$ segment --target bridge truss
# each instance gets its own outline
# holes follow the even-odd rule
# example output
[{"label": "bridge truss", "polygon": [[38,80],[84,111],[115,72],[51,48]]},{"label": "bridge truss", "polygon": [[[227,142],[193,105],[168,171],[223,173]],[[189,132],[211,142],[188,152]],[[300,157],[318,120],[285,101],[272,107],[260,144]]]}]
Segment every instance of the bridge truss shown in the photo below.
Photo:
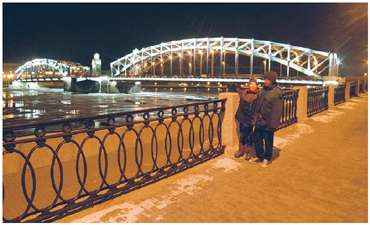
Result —
[{"label": "bridge truss", "polygon": [[[111,76],[132,77],[143,77],[147,72],[152,76],[175,76],[184,77],[191,76],[208,77],[221,76],[226,74],[226,56],[231,54],[234,55],[233,66],[233,74],[237,76],[240,74],[240,67],[239,56],[249,56],[249,74],[255,74],[254,68],[256,64],[257,59],[263,60],[264,72],[271,70],[272,61],[285,67],[285,74],[288,78],[292,69],[311,77],[320,78],[324,75],[334,76],[338,74],[339,60],[336,53],[325,52],[297,46],[269,41],[250,39],[232,38],[216,37],[214,38],[201,38],[187,39],[163,43],[145,48],[140,49],[135,49],[129,54],[110,63],[111,71]],[[177,74],[173,72],[175,63],[179,68]],[[166,64],[169,68],[166,73],[163,71]],[[214,74],[217,69],[218,75]]]},{"label": "bridge truss", "polygon": [[74,75],[79,76],[88,74],[90,69],[77,63],[72,62],[68,61],[60,61],[51,59],[43,58],[38,58],[29,61],[17,68],[16,72],[16,80],[36,79],[43,78],[60,78],[64,77],[68,75]]}]

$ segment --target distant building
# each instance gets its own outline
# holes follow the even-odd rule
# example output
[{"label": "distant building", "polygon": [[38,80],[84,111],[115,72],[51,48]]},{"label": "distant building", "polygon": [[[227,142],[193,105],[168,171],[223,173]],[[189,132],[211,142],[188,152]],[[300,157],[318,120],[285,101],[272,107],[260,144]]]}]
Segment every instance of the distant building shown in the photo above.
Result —
[{"label": "distant building", "polygon": [[20,64],[14,63],[4,63],[3,66],[2,74],[3,82],[4,84],[8,84],[15,79],[15,73],[16,69],[20,66]]}]

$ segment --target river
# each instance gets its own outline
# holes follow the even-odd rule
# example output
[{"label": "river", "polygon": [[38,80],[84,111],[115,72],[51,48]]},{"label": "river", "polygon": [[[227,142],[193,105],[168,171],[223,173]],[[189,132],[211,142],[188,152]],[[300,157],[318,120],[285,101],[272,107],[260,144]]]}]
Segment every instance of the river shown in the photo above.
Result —
[{"label": "river", "polygon": [[144,91],[139,93],[127,94],[122,93],[116,94],[97,93],[83,94],[65,92],[61,89],[54,89],[42,88],[35,90],[26,90],[3,88],[3,126],[15,125],[29,122],[42,121],[49,121],[57,119],[85,116],[92,116],[120,112],[130,111],[156,107],[176,105],[211,99],[216,97],[217,93],[199,91],[190,93],[184,92],[171,92],[173,91],[158,92]]}]

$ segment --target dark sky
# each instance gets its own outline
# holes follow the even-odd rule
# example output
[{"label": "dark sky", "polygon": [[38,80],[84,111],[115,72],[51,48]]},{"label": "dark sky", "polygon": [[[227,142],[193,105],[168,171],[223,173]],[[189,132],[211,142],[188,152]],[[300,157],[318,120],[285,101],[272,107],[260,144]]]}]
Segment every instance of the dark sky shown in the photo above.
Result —
[{"label": "dark sky", "polygon": [[261,39],[291,44],[324,51],[337,51],[344,62],[341,70],[343,75],[361,74],[367,70],[368,27],[367,8],[367,3],[357,4],[324,4],[320,3],[302,4],[285,3],[275,4],[268,3],[256,4],[246,3],[230,4],[214,3],[198,4],[193,3],[179,4],[153,4],[143,3],[139,4],[119,3],[104,4],[100,3],[83,3],[75,4],[67,3],[41,4],[31,3],[3,3],[3,54],[4,62],[13,62],[22,63],[35,57],[44,57],[56,59],[64,59],[78,62],[89,66],[94,52],[100,52],[104,69],[109,68],[109,62],[130,52],[135,48],[140,48],[168,41],[197,37],[218,36]]}]

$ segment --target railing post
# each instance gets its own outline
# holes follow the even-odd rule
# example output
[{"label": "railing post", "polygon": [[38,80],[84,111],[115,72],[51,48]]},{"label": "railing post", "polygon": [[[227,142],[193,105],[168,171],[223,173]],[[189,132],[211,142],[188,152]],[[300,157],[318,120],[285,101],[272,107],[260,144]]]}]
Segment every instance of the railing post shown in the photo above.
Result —
[{"label": "railing post", "polygon": [[345,84],[345,101],[349,100],[350,98],[350,82],[347,81]]},{"label": "railing post", "polygon": [[328,88],[328,108],[330,108],[334,106],[334,102],[335,90],[335,86],[333,85],[329,85]]},{"label": "railing post", "polygon": [[299,89],[297,103],[297,117],[299,123],[307,118],[307,108],[308,92],[307,87],[296,87],[293,89]]},{"label": "railing post", "polygon": [[238,93],[234,93],[230,92],[228,93],[220,93],[218,97],[220,99],[227,99],[225,106],[225,110],[224,117],[222,124],[222,142],[224,146],[225,144],[225,153],[223,153],[227,156],[232,156],[239,146],[239,137],[237,127],[237,122],[235,118],[236,112],[238,108],[239,102],[239,97]]},{"label": "railing post", "polygon": [[361,80],[356,80],[356,86],[355,95],[358,96],[359,96],[360,92],[360,88]]}]

